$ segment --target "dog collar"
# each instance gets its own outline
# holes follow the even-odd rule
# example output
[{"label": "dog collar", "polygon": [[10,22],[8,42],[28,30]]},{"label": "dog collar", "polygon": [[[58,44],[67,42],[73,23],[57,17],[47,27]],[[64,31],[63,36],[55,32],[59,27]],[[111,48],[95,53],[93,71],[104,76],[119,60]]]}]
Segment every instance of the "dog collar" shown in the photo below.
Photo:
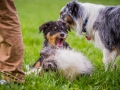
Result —
[{"label": "dog collar", "polygon": [[82,32],[86,33],[86,25],[88,21],[88,17],[87,17],[84,22],[82,28]]},{"label": "dog collar", "polygon": [[84,22],[83,24],[82,31],[84,34],[85,32],[85,36],[87,40],[91,40],[91,37],[87,36],[86,33],[86,25],[88,21],[88,17],[87,17]]}]

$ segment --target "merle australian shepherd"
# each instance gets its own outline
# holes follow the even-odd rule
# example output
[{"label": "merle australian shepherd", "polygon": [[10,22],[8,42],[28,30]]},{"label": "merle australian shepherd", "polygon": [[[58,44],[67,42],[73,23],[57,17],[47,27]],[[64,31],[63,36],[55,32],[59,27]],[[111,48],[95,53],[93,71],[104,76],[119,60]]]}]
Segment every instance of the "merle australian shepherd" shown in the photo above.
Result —
[{"label": "merle australian shepherd", "polygon": [[103,54],[103,62],[105,66],[106,71],[110,65],[115,66],[115,60],[118,55],[120,55],[120,6],[109,6],[99,5],[88,3],[83,3],[76,1],[71,1],[61,9],[60,14],[59,20],[63,21],[69,24],[72,29],[75,30],[78,35],[81,35],[82,32],[85,32],[88,40],[93,40],[96,46],[102,50]]},{"label": "merle australian shepherd", "polygon": [[[53,48],[51,49],[58,48],[67,48],[71,49],[68,44],[69,43],[65,42],[66,36],[67,38],[68,31],[70,31],[70,29],[69,25],[63,22],[59,21],[51,21],[47,22],[43,24],[39,27],[40,32],[42,32],[43,30],[44,38],[45,40],[43,44],[43,48],[48,47]],[[36,61],[32,67],[33,68],[39,68],[41,66],[44,59],[45,58],[41,55],[39,59]]]}]

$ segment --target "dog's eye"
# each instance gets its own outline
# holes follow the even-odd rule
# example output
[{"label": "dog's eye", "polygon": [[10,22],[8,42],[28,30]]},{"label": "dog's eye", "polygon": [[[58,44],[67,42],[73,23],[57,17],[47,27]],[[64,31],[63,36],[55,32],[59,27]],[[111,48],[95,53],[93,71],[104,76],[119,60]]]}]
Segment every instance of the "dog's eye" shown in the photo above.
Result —
[{"label": "dog's eye", "polygon": [[58,27],[54,27],[54,30],[58,29],[56,28]]}]

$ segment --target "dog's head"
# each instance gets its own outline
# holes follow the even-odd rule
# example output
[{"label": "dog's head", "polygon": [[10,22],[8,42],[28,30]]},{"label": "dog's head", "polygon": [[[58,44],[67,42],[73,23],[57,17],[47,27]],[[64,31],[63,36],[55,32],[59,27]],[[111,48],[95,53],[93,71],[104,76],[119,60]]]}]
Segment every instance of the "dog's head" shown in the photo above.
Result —
[{"label": "dog's head", "polygon": [[39,30],[41,31],[39,32],[43,31],[45,39],[49,42],[49,44],[56,47],[57,46],[58,47],[62,47],[65,40],[67,36],[68,32],[69,30],[70,32],[70,28],[69,25],[61,21],[50,21],[40,26]]},{"label": "dog's head", "polygon": [[[83,9],[80,3],[76,1],[71,1],[73,2],[70,2],[62,8],[60,12],[60,16],[58,20],[63,21],[69,24],[72,29],[75,30],[79,27],[77,27],[78,21],[83,15]],[[79,24],[80,24],[80,23],[79,22]]]}]

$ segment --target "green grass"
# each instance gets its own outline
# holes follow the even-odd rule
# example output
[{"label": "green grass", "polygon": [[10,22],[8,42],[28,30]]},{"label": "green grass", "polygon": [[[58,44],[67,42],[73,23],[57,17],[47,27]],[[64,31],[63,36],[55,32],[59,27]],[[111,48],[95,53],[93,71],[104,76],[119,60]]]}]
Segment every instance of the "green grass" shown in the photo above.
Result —
[{"label": "green grass", "polygon": [[[84,37],[80,38],[72,31],[70,31],[68,36],[67,41],[72,48],[83,53],[85,56],[89,58],[89,59],[92,63],[94,67],[94,71],[92,75],[90,76],[84,76],[79,78],[79,80],[76,80],[72,82],[63,78],[62,76],[58,78],[55,73],[52,74],[46,73],[40,76],[35,76],[32,74],[28,76],[25,77],[26,82],[27,83],[23,85],[19,85],[11,83],[11,85],[0,85],[0,90],[119,90],[120,88],[120,61],[117,61],[118,69],[117,67],[116,71],[109,71],[105,72],[104,69],[102,61],[102,52],[98,49],[94,47],[93,43],[90,42],[85,39]],[[25,71],[25,65],[29,64],[30,65],[31,65],[37,60],[39,56],[39,52],[42,48],[43,42],[44,41],[43,34],[41,33],[39,33],[39,26],[45,22],[52,20],[56,20],[58,19],[60,10],[69,0],[15,0],[15,3],[17,8],[20,21],[21,25],[22,32],[24,44],[25,52],[24,57],[23,68]],[[89,2],[98,4],[111,5],[118,5],[120,4],[120,0],[79,0],[82,2]]]}]

